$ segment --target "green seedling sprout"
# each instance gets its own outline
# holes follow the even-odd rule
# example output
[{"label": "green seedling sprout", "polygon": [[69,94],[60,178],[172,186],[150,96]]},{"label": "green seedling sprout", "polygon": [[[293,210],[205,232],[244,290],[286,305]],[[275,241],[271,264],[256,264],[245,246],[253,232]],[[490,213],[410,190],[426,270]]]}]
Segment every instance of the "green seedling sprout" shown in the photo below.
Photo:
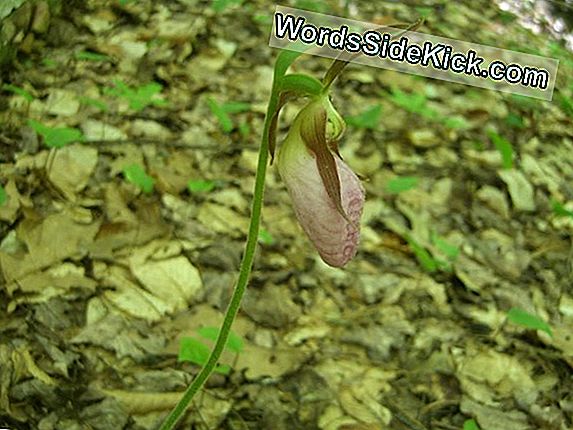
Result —
[{"label": "green seedling sprout", "polygon": [[188,190],[192,193],[207,193],[213,190],[216,185],[216,181],[206,180],[189,180],[187,184]]},{"label": "green seedling sprout", "polygon": [[60,148],[74,142],[81,142],[85,141],[85,137],[80,129],[65,127],[50,127],[34,120],[28,120],[28,125],[33,128],[36,132],[42,136],[45,145],[51,148]]},{"label": "green seedling sprout", "polygon": [[154,186],[154,179],[147,174],[142,166],[138,164],[134,164],[124,167],[123,172],[125,179],[139,188],[145,193],[152,193]]},{"label": "green seedling sprout", "polygon": [[7,203],[8,197],[6,192],[2,185],[0,185],[0,206],[1,206]]},{"label": "green seedling sprout", "polygon": [[492,141],[497,150],[500,152],[502,159],[502,169],[513,169],[513,148],[510,142],[506,139],[492,130],[488,130],[487,134]]},{"label": "green seedling sprout", "polygon": [[80,97],[79,99],[80,103],[81,103],[87,106],[91,106],[96,108],[104,112],[108,112],[109,111],[109,107],[106,103],[96,99],[88,97]]},{"label": "green seedling sprout", "polygon": [[207,105],[220,124],[222,131],[229,134],[235,127],[230,115],[243,112],[250,110],[251,107],[249,103],[237,102],[229,102],[220,104],[212,98],[210,96],[207,100]]},{"label": "green seedling sprout", "polygon": [[32,102],[35,98],[31,93],[24,89],[20,87],[10,84],[3,84],[1,88],[2,90],[6,91],[11,92],[24,98],[27,102]]},{"label": "green seedling sprout", "polygon": [[259,232],[259,236],[258,239],[259,243],[263,244],[264,245],[273,245],[275,242],[275,240],[271,233],[266,230],[261,228]]},{"label": "green seedling sprout", "polygon": [[[235,353],[238,354],[242,351],[244,346],[242,338],[233,332],[231,330],[226,348]],[[205,326],[198,329],[197,332],[200,336],[204,338],[212,341],[216,341],[220,331],[218,327]]]},{"label": "green seedling sprout", "polygon": [[359,114],[355,116],[345,117],[347,124],[359,128],[372,129],[376,129],[378,125],[381,118],[382,111],[382,107],[379,103],[368,108]]},{"label": "green seedling sprout", "polygon": [[420,265],[428,272],[431,273],[436,272],[439,268],[439,264],[424,247],[417,242],[413,238],[408,238],[408,243]]},{"label": "green seedling sprout", "polygon": [[409,177],[405,176],[403,177],[397,177],[392,179],[387,182],[385,188],[387,193],[396,194],[400,193],[416,188],[419,182],[419,177]]},{"label": "green seedling sprout", "polygon": [[[187,361],[202,366],[206,364],[208,360],[210,352],[210,348],[203,341],[193,337],[183,337],[180,342],[178,361]],[[226,349],[238,355],[243,349],[243,342],[242,338],[231,331],[226,348]],[[204,339],[215,342],[219,334],[219,328],[206,326],[197,330],[198,335]],[[229,374],[231,367],[225,364],[219,364],[215,367],[214,372],[220,373],[225,375]]]},{"label": "green seedling sprout", "polygon": [[524,121],[522,116],[511,112],[509,112],[507,116],[504,118],[504,122],[511,127],[519,129],[521,129],[525,127]]},{"label": "green seedling sprout", "polygon": [[438,235],[435,232],[431,232],[431,238],[432,244],[443,254],[451,261],[453,261],[458,257],[460,250],[458,247],[450,243]]},{"label": "green seedling sprout", "polygon": [[150,105],[159,106],[164,106],[168,103],[166,101],[157,97],[162,91],[163,87],[160,83],[154,82],[137,87],[131,87],[120,80],[115,79],[114,82],[115,87],[109,87],[104,89],[104,94],[122,98],[128,101],[130,109],[136,111],[140,111]]},{"label": "green seedling sprout", "polygon": [[[340,126],[342,119],[329,102],[328,92],[332,83],[349,62],[338,59],[333,62],[321,82],[309,75],[297,74],[286,75],[289,66],[303,53],[285,50],[280,52],[275,63],[271,92],[264,121],[255,179],[249,229],[237,280],[213,348],[204,365],[187,388],[179,401],[161,424],[159,430],[172,430],[176,425],[197,393],[217,366],[221,355],[231,338],[231,328],[239,310],[242,298],[245,292],[252,269],[256,247],[259,240],[259,233],[266,172],[270,156],[274,156],[279,113],[286,103],[298,97],[310,97],[311,101],[304,107],[312,114],[310,123],[302,117],[303,127],[314,127],[313,121],[321,121],[324,127],[316,137],[326,146],[326,125],[323,107],[330,109],[330,113]],[[420,20],[405,30],[412,30],[421,24]],[[279,165],[281,161],[289,163],[284,158],[278,157]],[[350,174],[354,174],[346,167]],[[327,210],[334,210],[330,206]],[[338,150],[334,148],[325,150]]]},{"label": "green seedling sprout", "polygon": [[452,116],[440,116],[439,119],[446,127],[453,129],[466,129],[470,126],[468,121],[462,116],[458,115]]},{"label": "green seedling sprout", "polygon": [[465,421],[463,425],[463,430],[480,430],[480,428],[477,423],[474,419],[469,419]]},{"label": "green seedling sprout", "polygon": [[[441,114],[436,110],[428,106],[427,103],[428,99],[424,94],[414,93],[406,93],[397,88],[392,88],[390,94],[389,98],[393,103],[411,113],[419,115],[429,120],[441,123],[447,127],[453,129],[465,129],[469,127],[469,123],[463,116],[455,115],[445,115]],[[383,92],[382,95],[386,95],[388,94]]]},{"label": "green seedling sprout", "polygon": [[552,210],[555,215],[559,217],[569,217],[573,218],[573,211],[569,210],[562,204],[555,200],[551,200],[551,204]]},{"label": "green seedling sprout", "polygon": [[547,323],[537,316],[526,311],[522,309],[514,307],[509,310],[507,314],[507,320],[512,323],[530,329],[543,331],[551,337],[553,337],[552,331],[550,327]]},{"label": "green seedling sprout", "polygon": [[404,92],[399,89],[394,87],[391,91],[389,98],[393,103],[411,113],[417,114],[430,119],[435,119],[439,114],[433,109],[427,106],[427,99],[424,94],[414,93],[408,93]]}]

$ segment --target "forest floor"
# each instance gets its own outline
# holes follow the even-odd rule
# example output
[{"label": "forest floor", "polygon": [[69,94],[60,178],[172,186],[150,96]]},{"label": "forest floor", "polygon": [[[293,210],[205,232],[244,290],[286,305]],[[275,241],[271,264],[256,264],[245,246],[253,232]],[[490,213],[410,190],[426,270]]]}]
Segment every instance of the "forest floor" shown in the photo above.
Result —
[{"label": "forest floor", "polygon": [[[287,4],[369,22],[414,21],[423,14],[427,21],[418,31],[560,59],[556,90],[551,102],[352,64],[335,84],[333,102],[349,123],[340,148],[344,160],[363,178],[367,196],[359,254],[344,270],[325,266],[300,228],[275,166],[269,167],[260,239],[252,277],[228,352],[178,428],[213,429],[306,429],[345,430],[404,429],[565,430],[573,427],[573,55],[557,39],[525,29],[516,17],[486,0],[410,5],[406,2],[357,2],[343,9],[338,2],[292,1]],[[248,225],[258,148],[277,50],[268,46],[274,4],[260,1],[228,6],[224,1],[89,0],[73,3],[58,17],[30,7],[18,16],[23,34],[17,61],[3,74],[0,105],[0,426],[12,429],[67,430],[154,429],[179,398],[211,346],[236,278]],[[302,56],[292,69],[321,78],[330,63],[325,58]],[[301,103],[287,106],[280,120],[279,143]]]}]

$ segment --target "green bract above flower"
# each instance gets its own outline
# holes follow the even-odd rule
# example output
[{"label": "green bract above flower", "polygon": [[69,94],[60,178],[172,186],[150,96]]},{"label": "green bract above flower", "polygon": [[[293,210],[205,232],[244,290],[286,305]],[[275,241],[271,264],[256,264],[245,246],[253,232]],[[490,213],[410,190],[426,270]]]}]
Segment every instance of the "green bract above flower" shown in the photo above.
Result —
[{"label": "green bract above flower", "polygon": [[357,176],[342,159],[338,153],[338,141],[345,128],[344,121],[331,104],[327,96],[323,95],[314,99],[301,110],[295,119],[278,153],[278,169],[293,202],[294,210],[299,222],[325,262],[333,267],[343,267],[356,253],[359,240],[359,224],[365,198],[365,192]]}]

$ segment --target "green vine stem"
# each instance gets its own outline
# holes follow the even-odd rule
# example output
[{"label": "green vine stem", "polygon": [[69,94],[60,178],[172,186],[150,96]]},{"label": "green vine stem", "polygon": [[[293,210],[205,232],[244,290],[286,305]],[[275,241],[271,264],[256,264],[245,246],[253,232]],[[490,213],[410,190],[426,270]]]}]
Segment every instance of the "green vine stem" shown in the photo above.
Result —
[{"label": "green vine stem", "polygon": [[161,425],[160,430],[172,430],[179,420],[195,395],[199,391],[215,368],[228,340],[232,325],[239,310],[242,298],[246,289],[252,268],[259,231],[266,172],[268,160],[268,138],[263,135],[259,153],[249,230],[238,279],[235,287],[216,341],[208,360],[186,390],[180,400]]},{"label": "green vine stem", "polygon": [[272,127],[273,120],[278,115],[279,105],[278,98],[283,77],[288,67],[300,54],[287,51],[283,51],[277,59],[270,100],[267,110],[258,158],[250,222],[245,249],[241,263],[239,275],[220,330],[214,346],[206,363],[195,377],[177,404],[165,419],[159,430],[172,430],[185,412],[195,395],[199,391],[213,371],[216,366],[228,340],[231,328],[240,308],[241,301],[247,286],[252,268],[258,238],[264,191],[265,179],[269,155],[269,133]]}]

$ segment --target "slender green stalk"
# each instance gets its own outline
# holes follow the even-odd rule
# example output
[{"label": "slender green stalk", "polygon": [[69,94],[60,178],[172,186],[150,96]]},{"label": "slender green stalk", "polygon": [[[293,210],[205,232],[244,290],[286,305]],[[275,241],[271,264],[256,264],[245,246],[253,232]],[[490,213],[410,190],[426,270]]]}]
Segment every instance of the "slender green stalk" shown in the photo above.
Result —
[{"label": "slender green stalk", "polygon": [[[263,134],[260,147],[256,175],[249,230],[241,265],[238,279],[229,304],[216,342],[206,363],[195,377],[177,404],[164,421],[159,430],[172,430],[186,410],[192,399],[204,384],[216,366],[228,340],[231,328],[240,307],[241,301],[247,286],[253,263],[255,251],[258,239],[266,173],[268,161],[268,131],[270,119],[272,112],[267,112]],[[275,108],[269,105],[269,111]]]},{"label": "slender green stalk", "polygon": [[[272,147],[270,152],[274,152],[274,147],[276,136],[276,124],[281,107],[288,101],[281,88],[284,76],[288,68],[302,52],[282,51],[276,60],[271,94],[264,123],[263,132],[259,153],[248,236],[240,268],[239,276],[236,284],[214,347],[206,363],[195,377],[177,404],[163,422],[159,430],[172,430],[185,412],[196,393],[200,390],[216,366],[228,340],[232,325],[240,308],[241,301],[247,286],[252,268],[258,238],[263,199],[266,172],[269,156],[269,142]],[[308,77],[295,76],[287,80],[292,87],[284,89],[297,90],[303,92],[320,92],[319,82]]]}]

